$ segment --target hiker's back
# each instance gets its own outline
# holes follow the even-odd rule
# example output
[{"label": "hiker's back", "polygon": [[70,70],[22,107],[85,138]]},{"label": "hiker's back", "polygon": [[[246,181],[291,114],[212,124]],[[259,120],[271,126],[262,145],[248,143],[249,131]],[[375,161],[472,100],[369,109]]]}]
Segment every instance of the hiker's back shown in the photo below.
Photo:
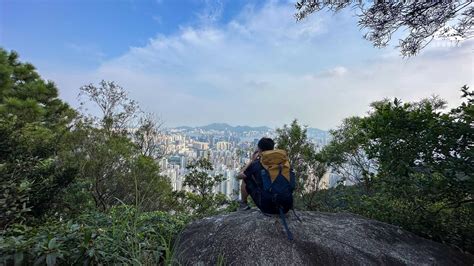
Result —
[{"label": "hiker's back", "polygon": [[269,151],[262,152],[260,159],[260,164],[261,166],[259,178],[261,178],[260,182],[258,182],[261,190],[260,202],[256,203],[259,208],[265,213],[274,214],[280,213],[280,211],[287,212],[293,207],[293,196],[292,194],[295,187],[296,181],[294,173],[291,168],[286,152],[282,150],[271,150]]}]

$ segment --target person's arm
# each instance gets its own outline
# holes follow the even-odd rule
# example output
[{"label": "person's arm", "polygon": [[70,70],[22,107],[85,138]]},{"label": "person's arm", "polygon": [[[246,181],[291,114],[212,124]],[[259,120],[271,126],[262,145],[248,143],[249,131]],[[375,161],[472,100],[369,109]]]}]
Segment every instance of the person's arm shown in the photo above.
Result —
[{"label": "person's arm", "polygon": [[246,165],[237,176],[238,179],[244,179],[248,176],[245,175],[245,172],[249,166],[250,166],[253,161],[254,160],[250,160]]},{"label": "person's arm", "polygon": [[237,176],[238,179],[243,179],[247,178],[247,175],[246,177],[245,172],[247,169],[258,156],[258,151],[255,151],[250,160]]}]

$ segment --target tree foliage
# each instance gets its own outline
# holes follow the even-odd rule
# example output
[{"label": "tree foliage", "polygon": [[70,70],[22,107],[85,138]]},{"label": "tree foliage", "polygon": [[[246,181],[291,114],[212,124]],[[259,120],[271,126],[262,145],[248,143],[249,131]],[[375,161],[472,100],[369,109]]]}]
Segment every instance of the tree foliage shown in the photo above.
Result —
[{"label": "tree foliage", "polygon": [[192,208],[193,211],[198,214],[204,215],[216,212],[218,207],[225,202],[225,195],[218,193],[213,193],[216,187],[226,179],[221,174],[213,175],[211,173],[214,169],[210,160],[205,157],[201,157],[200,159],[190,163],[187,167],[188,173],[185,175],[183,185],[191,190],[191,193],[186,193],[186,199],[188,203]]},{"label": "tree foliage", "polygon": [[332,138],[330,145],[325,146],[318,155],[320,161],[326,162],[331,171],[341,177],[340,182],[347,181],[348,184],[363,182],[365,189],[369,192],[371,182],[376,171],[378,164],[376,158],[369,159],[364,149],[367,144],[367,139],[364,130],[360,125],[361,121],[361,117],[351,117],[344,120],[342,124],[338,129],[330,131]]},{"label": "tree foliage", "polygon": [[297,11],[296,16],[297,20],[301,20],[313,13],[326,9],[335,12],[349,8],[359,10],[358,15],[359,19],[358,24],[362,29],[366,29],[367,33],[364,34],[364,38],[373,43],[374,46],[379,48],[387,46],[396,32],[403,31],[408,32],[399,42],[398,46],[403,56],[411,56],[415,55],[435,38],[438,38],[458,41],[473,37],[474,15],[474,7],[471,1],[375,1],[371,2],[363,1],[332,1],[310,0],[300,0],[295,4]]},{"label": "tree foliage", "polygon": [[141,154],[155,159],[157,160],[164,156],[166,150],[161,148],[158,142],[157,138],[160,134],[160,129],[163,123],[161,122],[153,116],[154,115],[150,113],[146,114],[139,119],[139,126],[133,135],[133,141],[137,144],[139,149],[141,150]]},{"label": "tree foliage", "polygon": [[[193,202],[193,211],[198,217],[212,213],[224,200],[223,195],[212,195],[210,188],[221,181],[222,176],[217,176],[209,182],[196,183],[197,193],[187,193],[185,202],[179,196],[183,193],[173,192],[169,179],[161,175],[157,160],[163,154],[157,145],[160,125],[152,116],[143,113],[136,102],[129,98],[125,90],[116,83],[103,81],[98,86],[91,84],[82,87],[80,96],[83,113],[77,112],[59,99],[57,89],[53,83],[41,79],[31,64],[19,62],[17,53],[0,50],[0,228],[0,264],[11,265],[45,264],[49,265],[68,264],[172,264],[172,247],[175,236],[188,220],[190,216],[175,212],[190,209],[179,204]],[[199,172],[211,167],[209,162],[195,165],[199,170],[191,173],[204,178]]]},{"label": "tree foliage", "polygon": [[295,172],[297,180],[297,186],[295,191],[299,196],[304,206],[309,208],[313,203],[313,192],[318,190],[321,179],[326,171],[324,165],[317,161],[316,154],[316,146],[307,137],[306,128],[298,124],[298,120],[294,120],[290,125],[284,125],[283,127],[276,130],[277,135],[275,141],[276,139],[277,148],[287,151],[290,163]]},{"label": "tree foliage", "polygon": [[0,147],[0,185],[3,191],[0,197],[1,219],[0,226],[4,227],[14,222],[29,222],[29,218],[42,218],[42,215],[55,213],[61,217],[72,214],[76,215],[90,208],[97,208],[104,211],[117,204],[132,204],[146,210],[169,210],[172,196],[170,181],[161,175],[156,159],[159,153],[157,147],[152,142],[159,130],[150,116],[143,116],[136,102],[127,97],[125,90],[113,82],[102,81],[98,87],[91,84],[81,88],[82,106],[96,108],[100,115],[80,114],[59,99],[56,87],[53,83],[42,80],[31,64],[19,62],[17,53],[0,50]]},{"label": "tree foliage", "polygon": [[4,226],[12,222],[24,220],[27,215],[40,216],[50,208],[58,192],[72,182],[75,176],[75,169],[63,164],[62,160],[57,155],[61,145],[69,131],[69,126],[76,113],[65,103],[58,98],[58,93],[54,83],[41,79],[32,64],[19,62],[17,53],[0,49],[0,171],[0,185],[2,192],[0,196],[0,226]]},{"label": "tree foliage", "polygon": [[[445,102],[436,97],[412,103],[404,103],[397,99],[392,101],[388,100],[373,103],[371,111],[367,117],[346,120],[343,126],[333,132],[334,140],[322,151],[323,157],[329,165],[347,165],[362,169],[359,173],[359,179],[365,186],[355,185],[359,187],[368,187],[372,189],[361,192],[357,190],[345,190],[340,199],[348,210],[373,218],[402,226],[407,229],[426,237],[452,244],[467,250],[473,250],[474,225],[471,218],[474,214],[473,194],[474,190],[474,169],[472,145],[474,140],[473,119],[473,93],[465,85],[462,89],[464,102],[459,106],[449,111],[444,111]],[[373,170],[367,171],[352,158],[355,153],[363,155],[362,162],[375,162]]]},{"label": "tree foliage", "polygon": [[[116,133],[120,132],[123,133],[133,127],[133,122],[140,114],[140,109],[136,101],[129,98],[126,91],[119,85],[112,81],[106,81],[102,80],[98,86],[91,84],[86,85],[81,87],[80,90],[79,98],[81,98],[81,107],[87,108],[89,102],[101,111],[99,116],[90,115],[91,121],[109,133],[115,132]],[[83,98],[87,99],[85,102]]]},{"label": "tree foliage", "polygon": [[157,162],[158,147],[152,144],[158,133],[158,129],[150,116],[144,116],[137,103],[129,98],[123,88],[113,82],[101,81],[98,87],[92,84],[81,87],[82,106],[89,106],[101,109],[100,115],[92,115],[82,116],[75,122],[74,135],[70,140],[71,146],[69,155],[71,164],[75,164],[79,170],[79,178],[87,182],[96,207],[102,210],[106,210],[112,206],[121,203],[138,205],[150,210],[167,208],[166,203],[172,195],[170,181],[165,177],[161,176]]}]

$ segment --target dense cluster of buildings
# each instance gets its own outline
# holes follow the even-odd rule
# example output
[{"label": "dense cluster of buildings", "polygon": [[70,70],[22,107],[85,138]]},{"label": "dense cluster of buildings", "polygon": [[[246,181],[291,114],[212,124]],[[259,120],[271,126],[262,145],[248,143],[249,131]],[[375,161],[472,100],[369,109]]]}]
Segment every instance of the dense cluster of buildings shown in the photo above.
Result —
[{"label": "dense cluster of buildings", "polygon": [[[235,178],[244,165],[248,162],[251,155],[254,150],[259,139],[264,136],[270,137],[274,137],[274,130],[257,130],[239,131],[193,128],[176,128],[165,131],[158,138],[158,142],[161,148],[165,151],[165,156],[159,161],[162,174],[168,176],[172,182],[173,189],[178,190],[186,189],[183,185],[184,178],[187,173],[186,166],[192,161],[204,156],[210,160],[215,170],[208,172],[209,176],[220,175],[224,176],[225,181],[214,188],[215,193],[219,192],[224,194],[231,199],[238,197],[240,181]],[[320,145],[328,140],[318,139],[314,141]]]},{"label": "dense cluster of buildings", "polygon": [[239,133],[225,130],[181,129],[169,129],[159,136],[158,143],[165,152],[166,155],[160,160],[160,166],[162,173],[170,178],[174,190],[178,190],[187,189],[183,187],[184,176],[187,174],[186,166],[192,161],[202,157],[209,158],[215,170],[208,172],[210,176],[221,175],[226,179],[221,184],[215,187],[215,192],[219,192],[224,194],[230,198],[234,198],[238,195],[239,185],[239,181],[235,178],[242,168],[248,161],[252,150],[254,149],[259,138],[263,136],[272,136],[272,132],[249,132]]}]

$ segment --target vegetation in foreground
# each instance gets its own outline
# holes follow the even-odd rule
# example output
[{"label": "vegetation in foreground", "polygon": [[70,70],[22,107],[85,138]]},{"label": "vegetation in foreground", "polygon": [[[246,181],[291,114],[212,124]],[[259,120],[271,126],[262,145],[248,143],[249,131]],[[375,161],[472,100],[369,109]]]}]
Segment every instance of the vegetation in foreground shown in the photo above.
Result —
[{"label": "vegetation in foreground", "polygon": [[[187,222],[192,219],[233,209],[236,205],[228,202],[223,195],[209,193],[222,176],[215,176],[210,183],[206,170],[213,168],[207,160],[203,159],[189,166],[190,172],[186,178],[186,185],[197,193],[173,192],[168,178],[160,175],[157,159],[163,154],[155,142],[154,136],[159,133],[159,124],[152,116],[141,111],[137,103],[130,99],[122,88],[113,82],[101,82],[99,86],[87,85],[81,88],[81,109],[75,110],[58,98],[58,93],[54,83],[42,80],[31,64],[19,62],[17,53],[0,50],[0,166],[0,184],[2,191],[0,195],[0,264],[99,264],[103,263],[168,264],[172,261],[172,244],[177,234]],[[86,110],[91,107],[99,109],[99,115],[88,114]]]}]

